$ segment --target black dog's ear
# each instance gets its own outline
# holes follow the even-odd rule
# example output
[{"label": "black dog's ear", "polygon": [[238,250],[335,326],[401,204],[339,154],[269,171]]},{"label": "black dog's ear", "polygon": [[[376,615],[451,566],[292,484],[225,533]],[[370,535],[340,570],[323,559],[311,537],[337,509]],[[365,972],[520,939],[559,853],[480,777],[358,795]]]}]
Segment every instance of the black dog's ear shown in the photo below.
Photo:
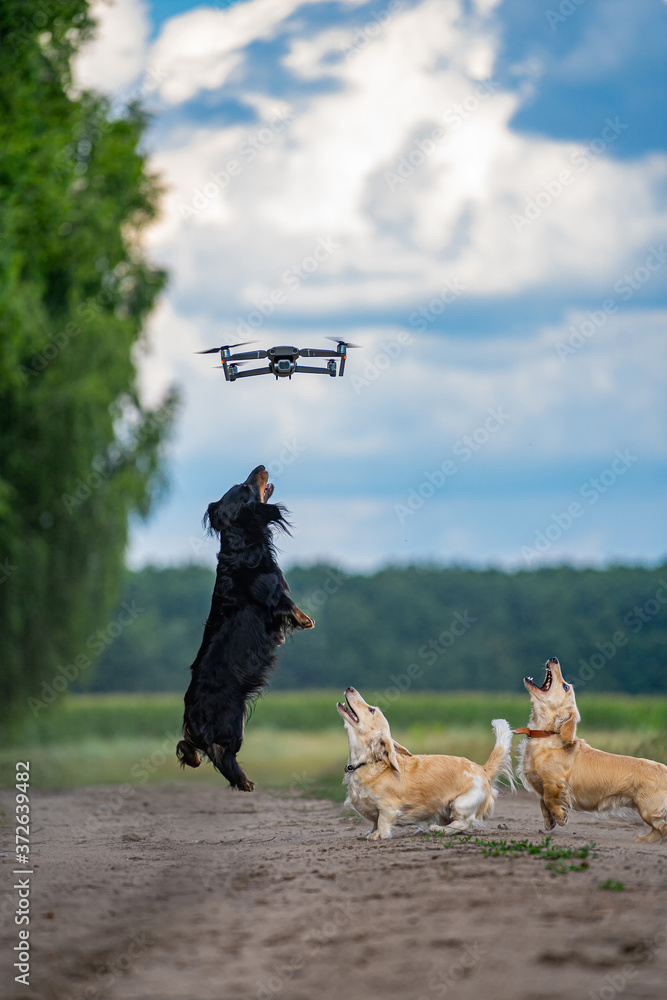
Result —
[{"label": "black dog's ear", "polygon": [[202,526],[205,530],[207,535],[211,536],[215,533],[215,529],[212,524],[211,517],[212,510],[215,506],[215,504],[210,504],[202,519]]},{"label": "black dog's ear", "polygon": [[282,530],[288,533],[291,526],[285,516],[286,510],[282,504],[258,503],[255,507],[255,513],[263,525],[275,524]]}]

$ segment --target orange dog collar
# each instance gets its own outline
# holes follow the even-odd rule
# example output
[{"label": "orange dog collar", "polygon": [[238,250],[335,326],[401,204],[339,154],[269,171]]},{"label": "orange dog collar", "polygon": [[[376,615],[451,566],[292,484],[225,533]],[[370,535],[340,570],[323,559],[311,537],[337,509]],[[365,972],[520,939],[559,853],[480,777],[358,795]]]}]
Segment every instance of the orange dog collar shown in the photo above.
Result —
[{"label": "orange dog collar", "polygon": [[512,730],[516,734],[526,734],[529,738],[542,737],[548,737],[552,735],[556,735],[556,731],[534,730],[525,727]]}]

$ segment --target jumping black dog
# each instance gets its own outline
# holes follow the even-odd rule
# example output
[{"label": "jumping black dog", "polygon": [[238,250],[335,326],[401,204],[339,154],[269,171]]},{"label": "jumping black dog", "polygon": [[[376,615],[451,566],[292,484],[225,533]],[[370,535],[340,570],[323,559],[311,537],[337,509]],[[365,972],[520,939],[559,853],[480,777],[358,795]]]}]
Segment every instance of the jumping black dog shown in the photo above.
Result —
[{"label": "jumping black dog", "polygon": [[314,622],[293,603],[286,580],[277,563],[272,538],[273,528],[289,531],[283,505],[267,503],[274,491],[264,466],[260,465],[252,471],[244,483],[232,487],[220,500],[209,505],[203,522],[220,540],[215,587],[201,647],[191,668],[192,678],[185,697],[183,737],[175,750],[181,764],[196,767],[201,763],[200,752],[207,756],[233,787],[250,792],[255,785],[247,778],[236,759],[243,740],[248,704],[261,691],[276,660],[276,648],[290,631],[313,628]]}]

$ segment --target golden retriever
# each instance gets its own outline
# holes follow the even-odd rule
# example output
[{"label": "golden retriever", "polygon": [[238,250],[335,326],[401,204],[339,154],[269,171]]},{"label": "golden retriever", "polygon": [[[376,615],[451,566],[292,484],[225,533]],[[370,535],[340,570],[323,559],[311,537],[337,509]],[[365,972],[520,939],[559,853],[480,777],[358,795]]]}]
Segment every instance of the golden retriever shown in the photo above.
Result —
[{"label": "golden retriever", "polygon": [[492,721],[497,743],[485,765],[479,765],[465,758],[440,755],[414,755],[392,738],[388,722],[379,708],[369,705],[352,686],[345,691],[345,702],[336,704],[348,734],[349,756],[345,779],[348,785],[348,796],[346,803],[375,824],[367,836],[374,840],[390,838],[394,826],[432,821],[430,829],[456,833],[468,831],[492,814],[497,792],[497,778],[504,773],[514,790],[510,753],[512,733],[505,720]]},{"label": "golden retriever", "polygon": [[572,685],[565,682],[558,659],[547,660],[545,681],[540,687],[529,677],[523,678],[532,702],[529,730],[515,730],[529,735],[520,748],[519,775],[524,787],[539,794],[546,830],[552,830],[556,824],[565,826],[571,808],[585,811],[600,812],[627,809],[635,810],[652,829],[646,834],[636,836],[636,840],[655,843],[667,835],[667,766],[657,762],[604,752],[593,748],[575,734],[580,718]]}]

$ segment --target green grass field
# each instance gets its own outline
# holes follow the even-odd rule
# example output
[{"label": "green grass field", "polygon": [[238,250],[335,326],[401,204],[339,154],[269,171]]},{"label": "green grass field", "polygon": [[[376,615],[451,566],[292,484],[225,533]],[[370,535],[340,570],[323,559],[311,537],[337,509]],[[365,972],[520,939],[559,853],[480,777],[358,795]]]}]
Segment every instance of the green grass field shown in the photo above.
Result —
[{"label": "green grass field", "polygon": [[[210,765],[181,771],[174,755],[182,718],[182,697],[173,695],[72,695],[42,711],[38,716],[13,727],[0,754],[2,784],[11,784],[15,761],[30,759],[32,787],[53,789],[88,785],[185,781],[224,783]],[[341,696],[338,692],[270,692],[259,701],[248,724],[240,758],[248,774],[261,786],[282,789],[288,794],[307,794],[343,797],[341,782],[347,755],[347,738],[334,706]],[[489,721],[497,717],[507,718],[513,728],[527,724],[529,705],[526,695],[453,692],[402,694],[393,703],[383,706],[396,738],[415,752],[457,754],[483,762],[494,743]],[[667,762],[667,698],[601,695],[582,696],[578,699],[583,721],[578,732],[594,746],[613,752],[647,755]]]}]

